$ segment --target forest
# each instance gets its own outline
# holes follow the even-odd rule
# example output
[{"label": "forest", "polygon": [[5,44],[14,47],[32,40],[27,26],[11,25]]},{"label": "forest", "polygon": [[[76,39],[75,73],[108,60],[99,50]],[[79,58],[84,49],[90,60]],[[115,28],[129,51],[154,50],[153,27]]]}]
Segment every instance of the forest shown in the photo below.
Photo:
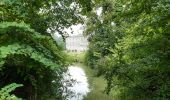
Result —
[{"label": "forest", "polygon": [[96,77],[103,77],[106,82],[106,87],[103,93],[114,96],[113,100],[170,100],[170,0],[1,0],[0,3],[0,100],[67,100],[63,95],[65,87],[63,83],[63,73],[67,71],[67,66],[71,64],[75,58],[70,56],[65,51],[64,43],[60,43],[53,38],[53,37],[56,32],[61,35],[64,42],[68,35],[68,34],[65,30],[73,25],[80,24],[85,25],[83,35],[88,37],[89,45],[84,57],[81,62],[95,72]]}]

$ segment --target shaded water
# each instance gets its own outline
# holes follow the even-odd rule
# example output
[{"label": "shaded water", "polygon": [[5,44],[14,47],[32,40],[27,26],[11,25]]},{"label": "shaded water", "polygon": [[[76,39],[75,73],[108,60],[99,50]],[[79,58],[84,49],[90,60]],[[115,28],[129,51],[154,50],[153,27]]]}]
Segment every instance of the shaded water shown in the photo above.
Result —
[{"label": "shaded water", "polygon": [[67,73],[65,74],[64,79],[65,80],[71,79],[75,81],[71,83],[73,84],[71,85],[67,85],[67,91],[71,91],[69,92],[73,94],[74,95],[69,95],[67,98],[67,100],[83,100],[83,97],[87,95],[88,92],[90,92],[89,87],[89,86],[86,75],[83,69],[77,66],[69,66],[68,69]]}]

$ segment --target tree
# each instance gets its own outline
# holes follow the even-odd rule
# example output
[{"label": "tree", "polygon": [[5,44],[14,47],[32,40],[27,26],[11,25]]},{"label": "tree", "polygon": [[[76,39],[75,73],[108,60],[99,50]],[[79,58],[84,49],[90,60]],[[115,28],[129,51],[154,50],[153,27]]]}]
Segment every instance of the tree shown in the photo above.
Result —
[{"label": "tree", "polygon": [[[62,74],[65,69],[64,66],[66,65],[65,60],[65,55],[50,35],[55,32],[53,31],[58,31],[62,36],[64,34],[63,29],[81,21],[81,20],[76,9],[77,5],[70,7],[74,1],[70,0],[36,0],[32,1],[26,0],[1,0],[0,3],[0,89],[8,84],[14,83],[23,84],[23,87],[19,88],[12,92],[14,94],[18,97],[22,97],[23,99],[32,100],[39,100],[48,98],[49,99],[62,99],[63,86],[62,79]],[[51,33],[47,32],[47,29],[51,30]]]},{"label": "tree", "polygon": [[[107,0],[103,0],[100,2],[96,1],[96,5],[103,8],[101,20],[101,25],[95,22],[91,25],[96,27],[90,27],[86,30],[92,30],[89,35],[91,39],[89,53],[87,57],[89,63],[94,63],[91,65],[95,65],[97,70],[98,70],[99,74],[104,75],[108,82],[107,92],[113,90],[117,92],[117,96],[119,99],[134,100],[139,99],[137,100],[164,99],[169,99],[169,78],[168,79],[169,73],[169,37],[169,23],[170,5],[169,7],[170,2],[167,0],[125,0],[127,1],[119,0],[113,0],[115,1]],[[102,28],[100,26],[105,30],[109,28],[109,29],[113,31],[100,32],[95,30],[101,30]],[[104,56],[103,53],[105,49],[109,51]],[[115,26],[109,27],[113,21]],[[106,38],[107,34],[109,38],[115,40],[113,41]],[[101,44],[105,43],[110,44],[107,46]],[[96,16],[89,16],[96,19]],[[96,57],[96,53],[97,55],[97,60]]]}]

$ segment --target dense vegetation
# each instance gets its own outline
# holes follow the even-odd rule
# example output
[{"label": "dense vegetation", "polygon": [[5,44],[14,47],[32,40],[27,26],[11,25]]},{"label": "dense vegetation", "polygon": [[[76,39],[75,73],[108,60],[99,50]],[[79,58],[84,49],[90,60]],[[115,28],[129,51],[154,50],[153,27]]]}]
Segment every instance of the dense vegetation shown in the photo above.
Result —
[{"label": "dense vegetation", "polygon": [[[106,91],[108,94],[110,90],[113,90],[116,99],[127,100],[166,100],[170,99],[170,49],[170,0],[94,0],[94,7],[92,11],[87,14],[88,19],[87,23],[86,35],[88,35],[90,44],[88,52],[86,55],[86,63],[94,69],[98,71],[98,75],[103,75],[107,81],[107,87]],[[97,15],[95,11],[100,8],[102,8],[102,11],[101,15]]]},{"label": "dense vegetation", "polygon": [[[10,0],[1,0],[0,3],[0,88],[2,88],[0,92],[0,99],[5,100],[16,100],[16,97],[14,98],[14,95],[18,97],[28,100],[51,100],[62,99],[63,85],[61,80],[62,78],[62,74],[64,70],[65,62],[65,55],[62,51],[62,48],[55,42],[51,36],[54,32],[58,32],[60,34],[64,37],[65,33],[62,30],[80,21],[79,15],[77,14],[76,5],[70,7],[73,1],[71,0]],[[9,95],[11,91],[13,95]],[[15,90],[13,89],[18,88]]]},{"label": "dense vegetation", "polygon": [[[77,58],[66,58],[61,46],[56,43],[52,37],[54,37],[53,33],[57,32],[63,36],[63,38],[68,35],[63,30],[74,24],[82,22],[81,16],[85,14],[87,20],[85,23],[87,27],[85,33],[88,37],[89,43],[89,49],[86,55],[86,63],[97,72],[97,75],[102,75],[107,81],[106,93],[112,93],[116,99],[125,100],[166,100],[170,99],[170,21],[170,0],[1,0],[0,3],[0,90],[0,99],[5,100],[21,100],[20,98],[28,100],[62,100],[63,86],[62,81],[62,74],[65,69],[66,59],[67,59],[71,62],[78,59],[81,63],[83,59],[79,59],[80,54]],[[101,14],[95,13],[101,8]]]}]

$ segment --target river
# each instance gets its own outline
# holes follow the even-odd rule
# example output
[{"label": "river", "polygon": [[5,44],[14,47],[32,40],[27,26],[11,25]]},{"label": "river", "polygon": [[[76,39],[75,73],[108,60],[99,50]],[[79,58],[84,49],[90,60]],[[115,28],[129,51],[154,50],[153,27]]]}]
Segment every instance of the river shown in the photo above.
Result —
[{"label": "river", "polygon": [[[80,67],[73,65],[75,66],[71,65],[73,66],[69,66],[68,69],[68,70],[64,75],[65,84],[67,88],[67,94],[69,90],[69,93],[66,99],[69,100],[83,100],[83,97],[87,95],[88,92],[90,92],[89,86],[88,82],[87,77],[83,69]],[[73,83],[71,84],[69,86],[69,83]]]}]

